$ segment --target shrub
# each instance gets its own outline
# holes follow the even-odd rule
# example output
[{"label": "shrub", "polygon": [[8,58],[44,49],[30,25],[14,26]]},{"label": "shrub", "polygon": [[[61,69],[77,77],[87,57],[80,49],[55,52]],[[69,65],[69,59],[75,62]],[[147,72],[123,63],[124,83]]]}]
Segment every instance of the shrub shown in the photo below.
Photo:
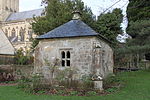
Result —
[{"label": "shrub", "polygon": [[121,80],[122,79],[118,77],[118,74],[117,76],[113,75],[109,75],[104,81],[104,86],[105,92],[110,93],[115,92],[121,88],[124,84],[125,83]]},{"label": "shrub", "polygon": [[112,86],[112,84],[115,84],[120,82],[120,80],[117,76],[116,78],[115,75],[108,75],[108,77],[104,79],[104,88],[106,89]]},{"label": "shrub", "polygon": [[106,93],[107,92],[111,93],[117,91],[119,89],[117,87],[114,87],[106,89]]},{"label": "shrub", "polygon": [[96,96],[97,94],[98,93],[94,91],[91,91],[87,92],[87,95],[90,96]]},{"label": "shrub", "polygon": [[34,77],[33,75],[31,79],[30,77],[30,79],[23,76],[19,81],[18,84],[19,82],[18,87],[23,89],[25,91],[31,93],[38,93],[40,91],[49,90],[47,89],[51,88],[50,84],[48,84],[44,83],[43,76],[39,75],[34,75]]},{"label": "shrub", "polygon": [[94,85],[92,80],[91,79],[91,75],[87,76],[88,75],[83,75],[81,80],[82,82],[82,88],[87,90],[88,89],[94,88]]},{"label": "shrub", "polygon": [[62,95],[66,94],[66,91],[63,89],[59,89],[57,93],[57,95]]},{"label": "shrub", "polygon": [[78,91],[71,91],[70,94],[71,96],[75,96],[79,94]]},{"label": "shrub", "polygon": [[15,64],[22,65],[32,64],[33,62],[33,58],[34,57],[30,56],[29,51],[25,51],[27,52],[23,51],[23,49],[19,49],[16,53],[15,58]]}]

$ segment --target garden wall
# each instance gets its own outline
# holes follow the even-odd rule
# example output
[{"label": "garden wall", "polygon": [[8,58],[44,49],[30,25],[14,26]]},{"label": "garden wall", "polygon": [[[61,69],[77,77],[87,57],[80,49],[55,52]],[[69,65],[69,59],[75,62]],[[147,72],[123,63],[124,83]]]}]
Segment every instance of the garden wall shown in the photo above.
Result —
[{"label": "garden wall", "polygon": [[4,65],[9,64],[14,64],[14,56],[12,55],[0,55],[0,66],[2,64],[6,64]]},{"label": "garden wall", "polygon": [[31,73],[32,75],[33,70],[33,66],[31,65],[0,65],[0,82],[5,81],[11,81],[19,79],[24,76],[26,77],[30,77]]}]

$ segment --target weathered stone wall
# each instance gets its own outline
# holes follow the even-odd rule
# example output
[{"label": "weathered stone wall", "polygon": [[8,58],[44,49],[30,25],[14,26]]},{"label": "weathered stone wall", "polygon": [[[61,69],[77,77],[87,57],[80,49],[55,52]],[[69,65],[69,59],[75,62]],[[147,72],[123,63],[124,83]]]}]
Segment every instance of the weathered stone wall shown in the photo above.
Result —
[{"label": "weathered stone wall", "polygon": [[6,65],[10,64],[14,64],[14,55],[0,55],[0,65],[5,64],[5,65],[8,64]]},{"label": "weathered stone wall", "polygon": [[[25,49],[25,48],[29,49],[31,47],[31,43],[30,41],[31,37],[33,38],[37,37],[36,36],[33,32],[31,24],[33,21],[33,19],[28,19],[26,20],[19,20],[15,21],[3,22],[2,25],[2,29],[4,33],[5,33],[8,38],[12,36],[12,31],[15,31],[15,36],[19,38],[18,39],[16,42],[12,42],[13,45],[16,50],[20,49],[21,48]],[[21,33],[22,30],[24,33],[23,35],[24,39],[23,41],[19,40],[21,39],[20,33]]]},{"label": "weathered stone wall", "polygon": [[[98,38],[95,38],[95,39],[94,43],[95,42],[97,46],[94,46],[93,49],[93,55],[94,53],[93,57],[93,61],[94,61],[96,62],[92,64],[96,64],[92,66],[96,72],[94,73],[100,73],[102,76],[103,77],[105,78],[106,76],[113,73],[114,61],[113,55],[113,51],[111,47],[106,43]],[[96,47],[99,46],[101,47]]]},{"label": "weathered stone wall", "polygon": [[33,66],[27,65],[0,65],[0,82],[3,81],[8,81],[20,79],[22,76],[28,77],[32,77],[31,76],[33,72]]},{"label": "weathered stone wall", "polygon": [[19,0],[0,0],[0,21],[4,21],[10,14],[14,12],[18,12],[19,10]]},{"label": "weathered stone wall", "polygon": [[[46,78],[49,78],[50,74],[49,66],[47,66],[46,61],[48,61],[51,63],[53,63],[54,59],[58,59],[61,60],[61,51],[64,50],[69,50],[71,53],[71,67],[73,67],[73,69],[77,69],[78,73],[76,74],[76,78],[81,78],[83,74],[84,75],[95,74],[99,74],[103,76],[104,78],[109,73],[113,73],[113,52],[109,45],[95,37],[78,37],[74,38],[67,38],[53,39],[41,40],[35,51],[35,62],[34,73],[43,73]],[[60,66],[61,69],[65,69],[64,68]]]}]

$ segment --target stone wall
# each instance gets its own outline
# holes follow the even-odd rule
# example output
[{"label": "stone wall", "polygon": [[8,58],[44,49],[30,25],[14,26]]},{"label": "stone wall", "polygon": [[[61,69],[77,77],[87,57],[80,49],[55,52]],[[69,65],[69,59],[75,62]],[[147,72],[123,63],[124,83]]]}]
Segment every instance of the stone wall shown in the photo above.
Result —
[{"label": "stone wall", "polygon": [[[13,45],[16,50],[21,49],[19,48],[24,48],[25,50],[25,48],[29,49],[31,46],[30,38],[31,40],[31,38],[35,38],[36,36],[33,32],[31,24],[33,21],[33,19],[29,19],[25,20],[22,20],[18,21],[20,20],[15,21],[3,22],[2,25],[2,29],[4,33],[5,33],[8,38],[9,39],[12,35],[13,31],[15,33],[15,37],[19,37],[18,38],[15,42],[12,42]],[[24,34],[21,34],[22,33]]]},{"label": "stone wall", "polygon": [[33,71],[33,66],[27,65],[0,65],[0,82],[3,81],[7,81],[20,79],[22,76],[29,77],[32,75]]},{"label": "stone wall", "polygon": [[112,48],[106,43],[100,39],[99,38],[95,38],[94,44],[95,42],[96,46],[93,47],[93,65],[94,63],[93,67],[95,71],[95,73],[99,73],[101,74],[103,78],[108,77],[106,76],[113,73],[114,62],[113,53],[113,52]]},{"label": "stone wall", "polygon": [[0,55],[0,65],[5,64],[5,65],[8,64],[6,65],[10,64],[14,64],[14,55]]},{"label": "stone wall", "polygon": [[0,0],[0,21],[2,21],[6,20],[6,19],[9,15],[10,14],[14,12],[18,12],[19,10],[19,0]]},{"label": "stone wall", "polygon": [[[68,38],[50,39],[44,40],[40,41],[40,42],[35,51],[35,63],[34,72],[37,73],[43,73],[45,77],[45,78],[49,78],[50,74],[49,66],[46,63],[46,61],[49,61],[49,63],[53,63],[54,59],[59,59],[61,62],[61,51],[70,51],[71,53],[71,65],[70,67],[77,70],[77,74],[75,75],[78,79],[82,77],[82,75],[99,74],[103,76],[104,77],[108,75],[109,73],[113,73],[113,52],[109,45],[95,37],[78,37],[74,38]],[[62,67],[61,64],[59,66],[62,70],[66,68],[68,67]]]}]

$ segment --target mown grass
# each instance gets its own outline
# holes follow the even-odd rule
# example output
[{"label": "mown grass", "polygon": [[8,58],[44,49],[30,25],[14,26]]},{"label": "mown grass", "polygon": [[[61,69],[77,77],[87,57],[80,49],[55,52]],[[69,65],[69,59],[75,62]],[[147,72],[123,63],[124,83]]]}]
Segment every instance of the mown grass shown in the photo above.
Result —
[{"label": "mown grass", "polygon": [[61,96],[57,96],[41,95],[36,95],[28,94],[22,91],[15,86],[0,86],[0,100],[150,100],[150,71],[139,71],[135,72],[126,72],[120,73],[117,75],[117,79],[118,78],[124,83],[124,87],[123,87],[118,91],[114,93],[108,95],[102,96],[94,96],[86,97],[70,96],[66,97]]}]

